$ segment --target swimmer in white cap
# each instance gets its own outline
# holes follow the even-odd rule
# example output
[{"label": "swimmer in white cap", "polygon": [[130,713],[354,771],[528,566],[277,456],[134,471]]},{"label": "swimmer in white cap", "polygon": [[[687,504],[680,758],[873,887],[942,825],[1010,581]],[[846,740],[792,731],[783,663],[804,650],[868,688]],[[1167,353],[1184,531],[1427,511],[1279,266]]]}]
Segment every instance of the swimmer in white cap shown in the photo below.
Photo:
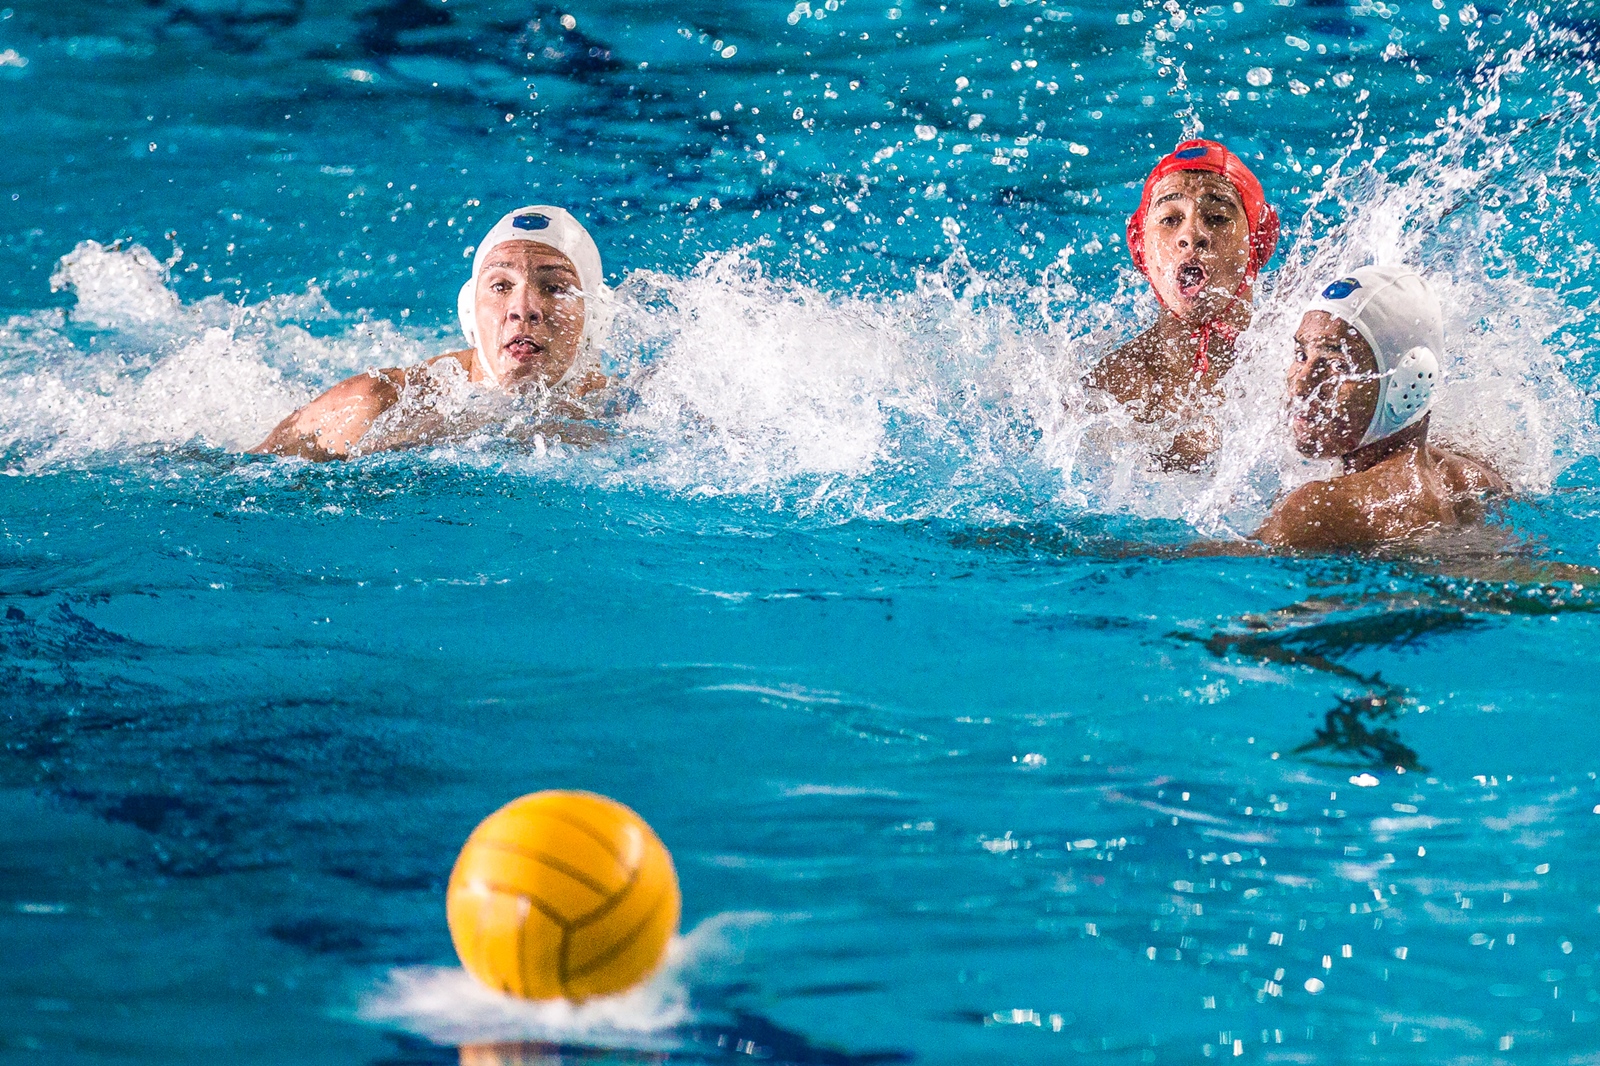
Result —
[{"label": "swimmer in white cap", "polygon": [[1255,537],[1270,547],[1315,550],[1372,545],[1482,521],[1484,495],[1506,491],[1505,481],[1487,466],[1428,443],[1429,413],[1442,382],[1443,326],[1440,305],[1427,283],[1409,268],[1366,267],[1328,285],[1307,310],[1295,337],[1296,355],[1289,374],[1291,428],[1298,451],[1311,458],[1340,458],[1344,475],[1300,487],[1278,503]]},{"label": "swimmer in white cap", "polygon": [[474,385],[512,393],[543,388],[574,399],[607,384],[595,354],[595,320],[586,298],[602,291],[603,279],[599,249],[581,223],[560,207],[528,206],[503,216],[476,247],[471,275],[460,291],[457,308],[462,330],[472,348],[436,357],[420,367],[378,369],[345,380],[284,419],[253,452],[326,460],[422,442],[427,436],[415,427],[389,427],[380,440],[365,440],[374,423],[411,391],[433,388],[432,371],[447,359]]}]

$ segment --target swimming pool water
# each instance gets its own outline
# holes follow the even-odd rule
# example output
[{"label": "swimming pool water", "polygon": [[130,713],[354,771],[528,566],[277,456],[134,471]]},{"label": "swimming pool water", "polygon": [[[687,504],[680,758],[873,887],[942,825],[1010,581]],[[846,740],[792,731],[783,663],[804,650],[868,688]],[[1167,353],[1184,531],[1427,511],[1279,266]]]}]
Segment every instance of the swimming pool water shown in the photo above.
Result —
[{"label": "swimming pool water", "polygon": [[[0,250],[0,710],[0,1059],[21,1062],[793,1062],[1585,1062],[1600,1041],[1599,767],[1596,593],[1564,565],[1600,562],[1593,188],[1596,21],[1583,5],[869,3],[651,6],[173,0],[142,5],[20,3],[0,13],[5,245]],[[1519,490],[1486,532],[1380,558],[1256,559],[1183,555],[1185,544],[1249,533],[1280,489],[1327,472],[1295,458],[1280,424],[1287,333],[1318,279],[1378,256],[1423,264],[1444,295],[1451,348],[1441,434],[1500,466]],[[529,448],[489,430],[414,452],[321,466],[241,456],[286,411],[343,375],[445,351],[470,244],[507,206],[565,203],[593,228],[613,287],[604,355],[624,394],[598,446]],[[499,1002],[455,969],[443,913],[444,879],[466,833],[510,797],[544,787],[592,788],[637,808],[672,850],[683,882],[686,932],[666,973],[640,994],[578,1010]],[[1182,135],[1202,130],[1249,154],[1287,226],[1235,380],[1216,466],[1199,476],[1149,472],[1150,433],[1081,395],[1076,375],[1154,306],[1129,273],[1118,233],[1148,164]]]}]

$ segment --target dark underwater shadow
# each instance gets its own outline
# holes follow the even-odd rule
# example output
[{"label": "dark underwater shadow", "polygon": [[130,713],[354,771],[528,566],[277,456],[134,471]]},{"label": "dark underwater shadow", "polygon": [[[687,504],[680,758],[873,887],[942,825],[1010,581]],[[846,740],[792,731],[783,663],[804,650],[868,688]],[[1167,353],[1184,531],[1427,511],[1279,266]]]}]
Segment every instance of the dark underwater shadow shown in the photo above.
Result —
[{"label": "dark underwater shadow", "polygon": [[1417,650],[1427,644],[1491,628],[1515,617],[1600,612],[1600,568],[1548,558],[1549,548],[1511,525],[1500,511],[1491,523],[1368,550],[1306,555],[1270,552],[1253,542],[1193,542],[1177,524],[1092,515],[1068,522],[1041,522],[943,532],[952,548],[1036,562],[1063,561],[1172,566],[1231,558],[1295,570],[1318,593],[1264,613],[1249,613],[1210,633],[1172,631],[1168,638],[1200,646],[1218,659],[1242,659],[1262,666],[1312,669],[1346,684],[1309,738],[1291,751],[1312,762],[1345,767],[1426,771],[1420,755],[1400,736],[1398,724],[1415,698],[1406,687],[1386,679],[1381,671],[1362,672],[1345,661],[1361,652]]},{"label": "dark underwater shadow", "polygon": [[1300,667],[1323,673],[1350,684],[1309,740],[1292,750],[1312,761],[1338,765],[1426,771],[1417,752],[1402,740],[1395,726],[1415,699],[1405,686],[1387,680],[1379,670],[1364,674],[1341,660],[1361,652],[1415,650],[1436,641],[1503,625],[1507,617],[1600,611],[1600,597],[1570,577],[1570,567],[1557,570],[1565,580],[1520,582],[1507,577],[1547,577],[1551,571],[1538,560],[1501,559],[1480,571],[1494,575],[1490,580],[1461,576],[1462,567],[1412,569],[1402,565],[1389,568],[1387,576],[1400,582],[1398,590],[1309,597],[1265,615],[1242,615],[1235,626],[1204,635],[1180,631],[1169,634],[1175,639],[1200,644],[1216,658],[1238,657],[1266,666]]}]

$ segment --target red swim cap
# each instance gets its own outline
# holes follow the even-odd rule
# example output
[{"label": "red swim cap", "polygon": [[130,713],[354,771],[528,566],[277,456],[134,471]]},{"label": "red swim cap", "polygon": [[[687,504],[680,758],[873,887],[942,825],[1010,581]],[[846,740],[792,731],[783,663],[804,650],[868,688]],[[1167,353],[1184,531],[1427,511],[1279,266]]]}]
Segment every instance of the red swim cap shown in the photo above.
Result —
[{"label": "red swim cap", "polygon": [[1246,280],[1252,280],[1271,257],[1279,236],[1279,219],[1273,208],[1266,203],[1262,185],[1240,158],[1219,143],[1197,139],[1183,142],[1157,164],[1145,181],[1140,205],[1128,221],[1126,233],[1130,254],[1138,270],[1147,274],[1144,258],[1142,230],[1154,186],[1163,178],[1175,172],[1201,170],[1220,174],[1232,184],[1242,199],[1250,232],[1250,259],[1246,269]]}]

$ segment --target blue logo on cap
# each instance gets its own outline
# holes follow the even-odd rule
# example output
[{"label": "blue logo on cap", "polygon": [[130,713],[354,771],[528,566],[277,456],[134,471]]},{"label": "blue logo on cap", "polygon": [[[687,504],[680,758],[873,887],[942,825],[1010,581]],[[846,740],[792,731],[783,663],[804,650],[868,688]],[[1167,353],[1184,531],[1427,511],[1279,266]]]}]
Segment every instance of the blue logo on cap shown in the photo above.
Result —
[{"label": "blue logo on cap", "polygon": [[548,228],[551,221],[548,216],[537,213],[530,213],[515,216],[512,222],[514,228],[529,230],[542,230]]},{"label": "blue logo on cap", "polygon": [[1353,292],[1362,286],[1356,278],[1345,278],[1331,284],[1322,292],[1322,298],[1330,300],[1338,300],[1346,298]]},{"label": "blue logo on cap", "polygon": [[1197,146],[1179,151],[1174,154],[1174,158],[1185,160],[1200,158],[1205,156],[1210,152],[1210,148]]}]

